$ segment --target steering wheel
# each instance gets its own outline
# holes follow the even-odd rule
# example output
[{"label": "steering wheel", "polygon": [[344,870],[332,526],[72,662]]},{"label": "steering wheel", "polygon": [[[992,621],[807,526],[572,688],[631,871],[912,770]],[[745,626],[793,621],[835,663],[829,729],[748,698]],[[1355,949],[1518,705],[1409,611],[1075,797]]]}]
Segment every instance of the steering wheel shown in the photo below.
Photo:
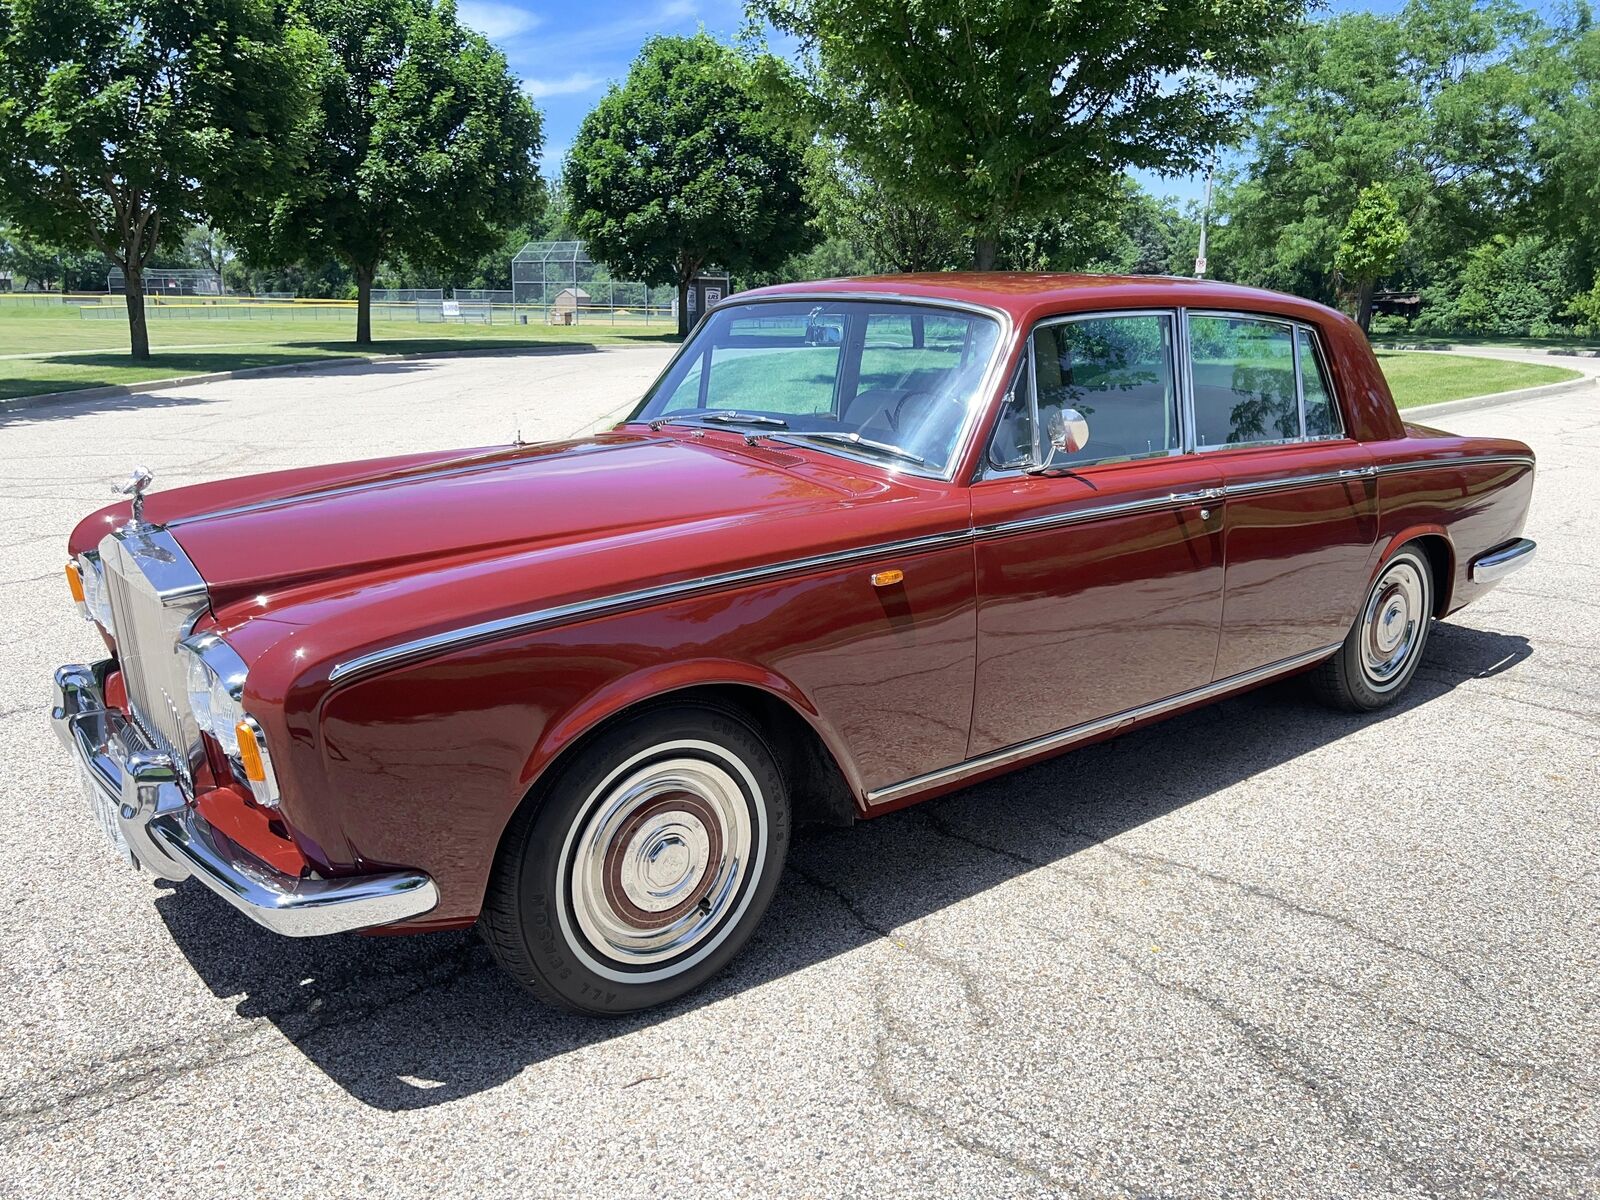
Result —
[{"label": "steering wheel", "polygon": [[937,395],[933,392],[924,389],[907,391],[895,405],[890,416],[891,428],[899,433],[908,405],[912,405],[910,415],[915,416],[937,399]]}]

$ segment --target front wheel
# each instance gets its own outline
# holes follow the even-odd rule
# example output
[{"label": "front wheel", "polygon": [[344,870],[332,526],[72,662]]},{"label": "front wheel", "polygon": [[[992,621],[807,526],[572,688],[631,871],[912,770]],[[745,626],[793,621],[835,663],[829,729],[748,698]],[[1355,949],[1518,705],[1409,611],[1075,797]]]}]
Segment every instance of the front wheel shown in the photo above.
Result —
[{"label": "front wheel", "polygon": [[652,709],[599,735],[519,812],[508,829],[480,918],[480,930],[501,966],[539,999],[592,1015],[620,1014],[660,1004],[692,990],[721,969],[744,945],[765,912],[781,874],[789,838],[789,806],[784,781],[763,735],[738,713],[720,708],[684,705]]},{"label": "front wheel", "polygon": [[1341,649],[1309,675],[1314,693],[1326,704],[1347,711],[1374,711],[1393,702],[1410,681],[1419,665],[1431,628],[1434,599],[1432,570],[1426,556],[1415,546],[1406,546],[1392,556],[1380,571]]}]

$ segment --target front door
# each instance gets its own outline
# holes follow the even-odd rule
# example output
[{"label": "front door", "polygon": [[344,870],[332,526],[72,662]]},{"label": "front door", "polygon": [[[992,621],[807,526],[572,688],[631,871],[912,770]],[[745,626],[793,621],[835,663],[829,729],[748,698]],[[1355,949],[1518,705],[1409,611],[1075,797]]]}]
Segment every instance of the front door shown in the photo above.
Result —
[{"label": "front door", "polygon": [[[1221,475],[1209,455],[1183,455],[1177,387],[1176,318],[1170,313],[1092,314],[1043,323],[1032,335],[1027,366],[996,429],[984,478],[972,489],[978,600],[975,699],[970,758],[1208,685],[1213,679],[1222,609],[1223,585]],[[1039,425],[1047,427],[1070,408],[1088,424],[1088,443],[1069,453],[1054,452],[1045,471],[1026,475],[1014,465],[1036,442],[1029,393],[1037,399]]]}]

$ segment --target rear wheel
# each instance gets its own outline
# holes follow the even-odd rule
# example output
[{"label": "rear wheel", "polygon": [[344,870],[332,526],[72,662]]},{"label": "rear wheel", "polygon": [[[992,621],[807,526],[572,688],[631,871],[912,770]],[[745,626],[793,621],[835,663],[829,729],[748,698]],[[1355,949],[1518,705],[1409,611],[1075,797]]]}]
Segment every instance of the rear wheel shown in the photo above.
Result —
[{"label": "rear wheel", "polygon": [[1421,659],[1431,629],[1434,584],[1429,561],[1419,548],[1409,544],[1391,557],[1378,574],[1351,629],[1339,651],[1310,674],[1313,690],[1325,704],[1348,711],[1373,711],[1392,703],[1410,682]]},{"label": "rear wheel", "polygon": [[783,866],[789,835],[789,807],[784,781],[761,732],[734,711],[696,705],[654,708],[604,733],[580,751],[541,795],[521,809],[507,832],[479,925],[499,963],[538,998],[589,1014],[618,1014],[659,1004],[689,992],[721,969],[745,944],[770,902]]}]

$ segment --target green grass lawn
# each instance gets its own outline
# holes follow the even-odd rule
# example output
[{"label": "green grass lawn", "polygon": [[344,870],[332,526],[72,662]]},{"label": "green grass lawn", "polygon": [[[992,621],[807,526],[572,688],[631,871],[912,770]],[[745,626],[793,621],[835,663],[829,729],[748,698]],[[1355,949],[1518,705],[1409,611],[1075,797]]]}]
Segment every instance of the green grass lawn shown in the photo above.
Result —
[{"label": "green grass lawn", "polygon": [[1531,387],[1578,378],[1582,373],[1565,367],[1435,353],[1419,353],[1379,350],[1378,359],[1398,406],[1405,408]]},{"label": "green grass lawn", "polygon": [[76,309],[0,302],[0,400],[49,392],[125,384],[215,372],[375,354],[409,354],[511,347],[643,343],[670,341],[674,330],[662,323],[612,326],[605,318],[594,318],[578,326],[450,324],[374,319],[372,347],[354,345],[354,310],[328,309],[283,314],[150,320],[151,360],[134,365],[127,354],[128,332],[125,319],[85,320]]}]

